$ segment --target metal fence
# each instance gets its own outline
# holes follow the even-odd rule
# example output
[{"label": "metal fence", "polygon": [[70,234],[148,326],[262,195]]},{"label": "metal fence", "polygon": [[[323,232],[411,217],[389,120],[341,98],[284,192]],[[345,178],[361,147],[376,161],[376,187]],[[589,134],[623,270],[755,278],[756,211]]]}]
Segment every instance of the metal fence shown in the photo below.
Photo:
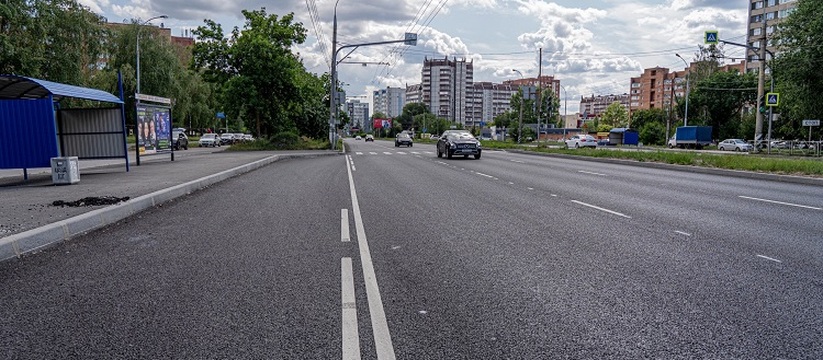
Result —
[{"label": "metal fence", "polygon": [[775,154],[780,154],[792,156],[823,156],[823,141],[786,140],[773,140],[770,142],[763,140],[756,143],[750,141],[750,143],[760,152]]}]

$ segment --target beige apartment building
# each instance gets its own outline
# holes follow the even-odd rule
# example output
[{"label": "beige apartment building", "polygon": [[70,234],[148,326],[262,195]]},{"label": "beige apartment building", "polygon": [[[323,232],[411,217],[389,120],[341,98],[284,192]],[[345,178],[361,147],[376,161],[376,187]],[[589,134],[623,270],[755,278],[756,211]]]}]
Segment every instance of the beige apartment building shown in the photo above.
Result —
[{"label": "beige apartment building", "polygon": [[[776,54],[778,50],[773,44],[768,41],[771,36],[780,22],[794,11],[797,5],[797,0],[749,0],[749,4],[747,34],[747,44],[752,47],[758,48],[762,45],[766,45],[766,49]],[[748,48],[747,53],[747,65],[746,67],[748,71],[757,71],[759,65],[760,53]],[[770,56],[767,52],[765,60],[770,60]]]},{"label": "beige apartment building", "polygon": [[628,111],[630,106],[630,97],[628,93],[623,94],[597,95],[592,94],[590,97],[581,97],[579,110],[581,118],[584,120],[599,117],[604,113],[607,107],[613,103],[617,102]]}]

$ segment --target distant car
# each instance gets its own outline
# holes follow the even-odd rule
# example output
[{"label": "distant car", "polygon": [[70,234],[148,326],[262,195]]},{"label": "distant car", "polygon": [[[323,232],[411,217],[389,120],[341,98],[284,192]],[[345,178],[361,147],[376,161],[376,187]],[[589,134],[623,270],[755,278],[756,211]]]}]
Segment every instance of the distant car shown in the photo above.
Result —
[{"label": "distant car", "polygon": [[355,140],[362,140],[362,137],[358,135],[358,136],[355,137]]},{"label": "distant car", "polygon": [[365,138],[366,143],[367,142],[371,141],[372,143],[374,140],[374,139],[373,135],[369,134],[367,134]]},{"label": "distant car", "polygon": [[213,133],[206,133],[201,136],[197,144],[201,147],[216,147],[221,146],[220,138],[217,134]]},{"label": "distant car", "polygon": [[439,138],[437,144],[437,156],[451,158],[455,155],[462,155],[466,158],[472,154],[476,160],[481,158],[482,147],[480,141],[475,138],[469,131],[463,130],[446,130]]},{"label": "distant car", "polygon": [[243,140],[247,142],[255,141],[253,135],[249,134],[244,134],[243,136]]},{"label": "distant car", "polygon": [[750,151],[752,146],[745,141],[741,139],[727,139],[718,143],[718,150],[723,151],[727,150],[740,152],[743,151]]},{"label": "distant car", "polygon": [[597,140],[593,136],[589,135],[572,135],[569,139],[565,141],[565,148],[577,148],[586,147],[597,148]]},{"label": "distant car", "polygon": [[178,150],[182,149],[187,150],[189,145],[188,138],[184,132],[176,130],[173,130],[172,135],[172,139],[173,143],[172,146],[174,150]]},{"label": "distant car", "polygon": [[435,134],[433,134],[429,136],[429,139],[432,140],[438,140],[439,138],[439,136]]},{"label": "distant car", "polygon": [[234,135],[231,133],[224,133],[220,135],[221,143],[223,145],[231,145],[234,141]]},{"label": "distant car", "polygon": [[411,137],[408,133],[401,133],[396,135],[395,142],[395,147],[399,147],[400,145],[404,145],[408,147],[412,147],[413,145],[413,140]]}]

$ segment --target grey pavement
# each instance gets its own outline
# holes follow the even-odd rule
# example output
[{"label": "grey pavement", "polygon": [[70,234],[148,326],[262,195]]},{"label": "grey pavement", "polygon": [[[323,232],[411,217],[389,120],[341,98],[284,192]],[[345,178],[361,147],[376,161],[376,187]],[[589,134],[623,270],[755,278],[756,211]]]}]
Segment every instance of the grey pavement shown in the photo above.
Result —
[{"label": "grey pavement", "polygon": [[[14,258],[108,225],[175,198],[186,195],[237,175],[248,172],[277,161],[296,157],[334,156],[341,153],[334,151],[255,151],[251,152],[229,151],[224,149],[192,148],[188,150],[175,152],[175,161],[171,161],[169,154],[141,156],[141,166],[136,166],[134,153],[130,153],[130,171],[126,172],[125,160],[83,160],[79,161],[80,181],[69,185],[55,185],[52,180],[50,168],[28,170],[28,179],[24,179],[24,170],[0,170],[0,257],[0,261]],[[125,198],[129,199],[112,205],[70,206],[54,206],[55,201],[73,202],[86,198]]]}]

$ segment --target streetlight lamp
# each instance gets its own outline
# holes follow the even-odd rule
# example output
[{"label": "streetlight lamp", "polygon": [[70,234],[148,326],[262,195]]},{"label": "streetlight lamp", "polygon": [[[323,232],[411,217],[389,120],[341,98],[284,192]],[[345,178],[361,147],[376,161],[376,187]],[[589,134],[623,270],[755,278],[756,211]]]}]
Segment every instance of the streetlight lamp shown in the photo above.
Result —
[{"label": "streetlight lamp", "polygon": [[140,94],[140,41],[139,43],[140,35],[140,31],[141,27],[153,20],[162,18],[165,19],[169,17],[166,15],[160,15],[148,19],[142,22],[138,21],[136,40],[136,94]]},{"label": "streetlight lamp", "polygon": [[[523,85],[521,82],[520,86],[521,98],[520,103],[519,116],[518,139],[518,143],[521,143],[522,136],[522,132],[523,110],[523,105],[525,98],[525,97],[522,90]],[[523,73],[516,69],[512,69],[513,72],[517,72],[520,76],[522,81],[523,77]]]},{"label": "streetlight lamp", "polygon": [[688,117],[688,113],[689,95],[690,89],[689,85],[690,81],[690,69],[689,65],[683,57],[676,53],[675,55],[682,60],[686,66],[687,70],[686,81],[687,79],[686,96],[686,100],[684,118],[684,126],[687,126]]}]

